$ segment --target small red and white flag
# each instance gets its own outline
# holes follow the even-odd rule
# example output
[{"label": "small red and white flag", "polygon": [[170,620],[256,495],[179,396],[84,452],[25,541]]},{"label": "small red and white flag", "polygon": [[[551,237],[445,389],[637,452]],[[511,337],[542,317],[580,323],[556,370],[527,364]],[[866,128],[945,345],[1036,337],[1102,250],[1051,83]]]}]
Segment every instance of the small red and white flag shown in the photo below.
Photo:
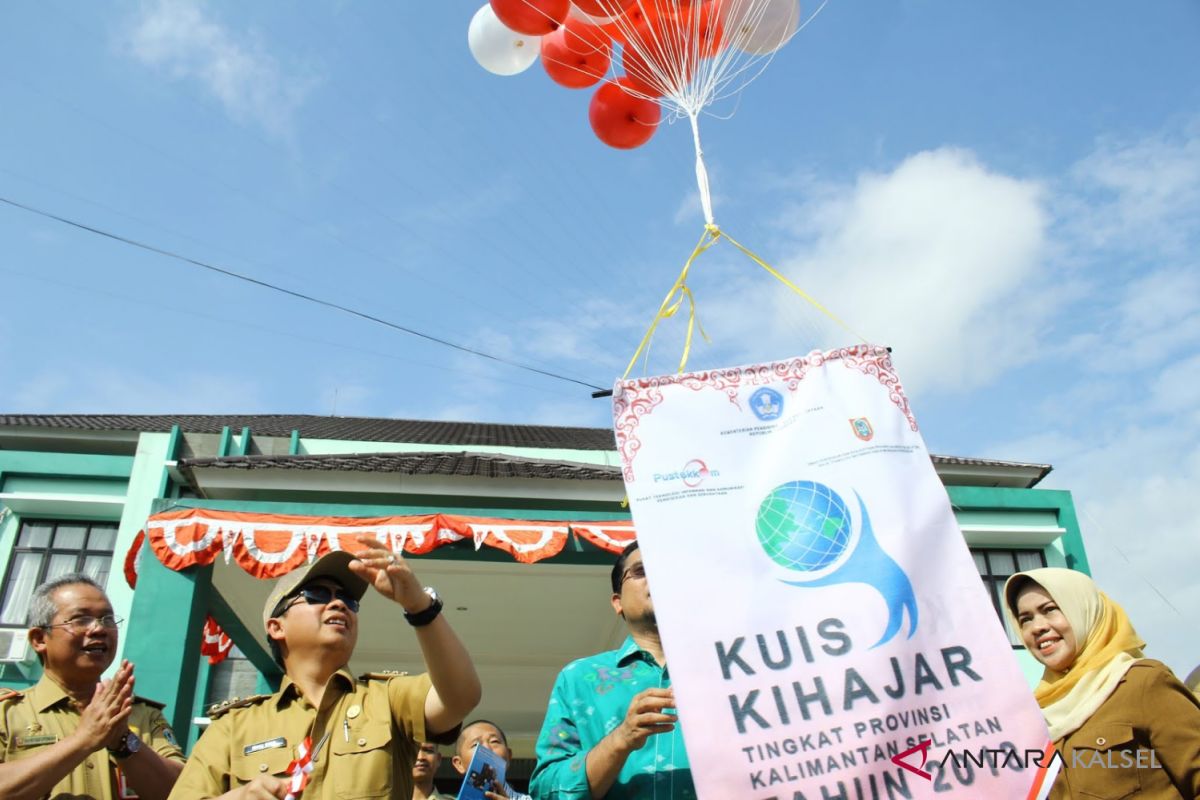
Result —
[{"label": "small red and white flag", "polygon": [[299,746],[297,752],[297,758],[290,763],[287,769],[289,776],[288,794],[284,800],[296,800],[308,783],[310,775],[313,770],[314,752],[311,736],[307,736]]}]

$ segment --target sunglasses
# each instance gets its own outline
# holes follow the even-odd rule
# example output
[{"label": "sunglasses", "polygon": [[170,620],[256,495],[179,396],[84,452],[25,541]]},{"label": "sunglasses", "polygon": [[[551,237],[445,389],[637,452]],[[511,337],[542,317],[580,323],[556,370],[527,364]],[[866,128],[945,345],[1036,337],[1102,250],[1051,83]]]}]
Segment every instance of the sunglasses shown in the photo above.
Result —
[{"label": "sunglasses", "polygon": [[352,613],[357,613],[361,602],[343,589],[332,589],[326,586],[317,585],[302,588],[295,594],[281,600],[278,610],[274,616],[278,616],[294,605],[301,601],[311,605],[323,605],[332,602],[335,598],[341,601]]}]

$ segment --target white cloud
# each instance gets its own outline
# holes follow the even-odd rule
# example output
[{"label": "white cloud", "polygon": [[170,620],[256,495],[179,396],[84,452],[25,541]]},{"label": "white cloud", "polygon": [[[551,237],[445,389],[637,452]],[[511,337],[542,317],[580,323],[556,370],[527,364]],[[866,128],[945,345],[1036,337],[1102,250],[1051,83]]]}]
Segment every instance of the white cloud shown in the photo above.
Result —
[{"label": "white cloud", "polygon": [[255,123],[274,135],[286,135],[290,131],[292,119],[314,84],[312,76],[287,72],[254,36],[235,33],[207,15],[201,3],[187,0],[158,0],[144,6],[128,36],[127,47],[134,57],[146,65],[165,70],[174,78],[196,80],[217,99],[236,121]]},{"label": "white cloud", "polygon": [[[1044,267],[1048,218],[1041,184],[992,172],[968,151],[945,148],[913,155],[887,174],[865,173],[853,185],[820,184],[807,202],[793,206],[780,220],[794,238],[777,266],[795,283],[864,337],[892,346],[907,386],[964,392],[988,383],[1007,369],[1032,359],[1053,310],[1071,294],[1071,287],[1051,285]],[[806,352],[814,347],[848,343],[856,337],[839,328],[723,243],[721,257],[706,255],[705,273],[718,275],[707,290],[698,292],[701,318],[717,340],[744,343],[737,360],[754,361]],[[817,185],[809,178],[801,179],[805,187]],[[768,315],[750,309],[769,309]]]},{"label": "white cloud", "polygon": [[1095,322],[1068,339],[1063,349],[1065,355],[1078,358],[1081,365],[1101,373],[1125,372],[1156,366],[1183,352],[1190,352],[1200,345],[1200,278],[1195,267],[1166,267],[1149,273],[1126,284],[1122,282],[1113,292],[1113,298],[1093,298],[1096,308],[1090,316]]},{"label": "white cloud", "polygon": [[1074,206],[1081,211],[1075,230],[1080,239],[1094,247],[1116,247],[1144,252],[1174,254],[1184,251],[1196,233],[1194,221],[1200,210],[1200,121],[1194,121],[1180,130],[1131,141],[1103,139],[1091,154],[1078,162],[1072,171],[1077,187],[1088,195],[1086,204]]}]

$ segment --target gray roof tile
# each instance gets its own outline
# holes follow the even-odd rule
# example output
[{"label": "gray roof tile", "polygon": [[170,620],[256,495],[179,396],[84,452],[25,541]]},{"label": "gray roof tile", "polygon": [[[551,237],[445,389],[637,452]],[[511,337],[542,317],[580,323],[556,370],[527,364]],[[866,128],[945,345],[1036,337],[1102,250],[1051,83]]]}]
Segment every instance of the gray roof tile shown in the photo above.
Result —
[{"label": "gray roof tile", "polygon": [[465,451],[303,455],[258,455],[179,460],[179,467],[184,470],[207,469],[287,469],[317,471],[349,471],[494,478],[519,478],[622,481],[621,471],[618,467],[562,461],[531,459],[488,453],[476,453]]},{"label": "gray roof tile", "polygon": [[129,431],[165,432],[178,424],[184,433],[219,433],[227,426],[237,431],[248,426],[254,435],[288,437],[294,429],[304,438],[337,440],[459,445],[464,446],[494,445],[499,446],[593,450],[614,450],[615,444],[612,430],[605,428],[596,428],[411,420],[303,415],[24,415],[0,415],[0,427],[30,427],[106,431],[120,430]]}]

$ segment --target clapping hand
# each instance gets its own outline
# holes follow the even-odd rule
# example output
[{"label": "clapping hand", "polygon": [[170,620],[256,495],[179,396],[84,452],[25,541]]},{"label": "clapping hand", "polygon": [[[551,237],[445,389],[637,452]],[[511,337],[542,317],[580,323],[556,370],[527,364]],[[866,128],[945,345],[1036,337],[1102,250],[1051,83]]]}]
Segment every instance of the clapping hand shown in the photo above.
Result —
[{"label": "clapping hand", "polygon": [[133,665],[123,660],[114,677],[97,684],[95,693],[82,712],[79,725],[76,732],[91,753],[105,746],[118,746],[121,740],[128,732],[128,720],[132,712],[133,694]]}]

